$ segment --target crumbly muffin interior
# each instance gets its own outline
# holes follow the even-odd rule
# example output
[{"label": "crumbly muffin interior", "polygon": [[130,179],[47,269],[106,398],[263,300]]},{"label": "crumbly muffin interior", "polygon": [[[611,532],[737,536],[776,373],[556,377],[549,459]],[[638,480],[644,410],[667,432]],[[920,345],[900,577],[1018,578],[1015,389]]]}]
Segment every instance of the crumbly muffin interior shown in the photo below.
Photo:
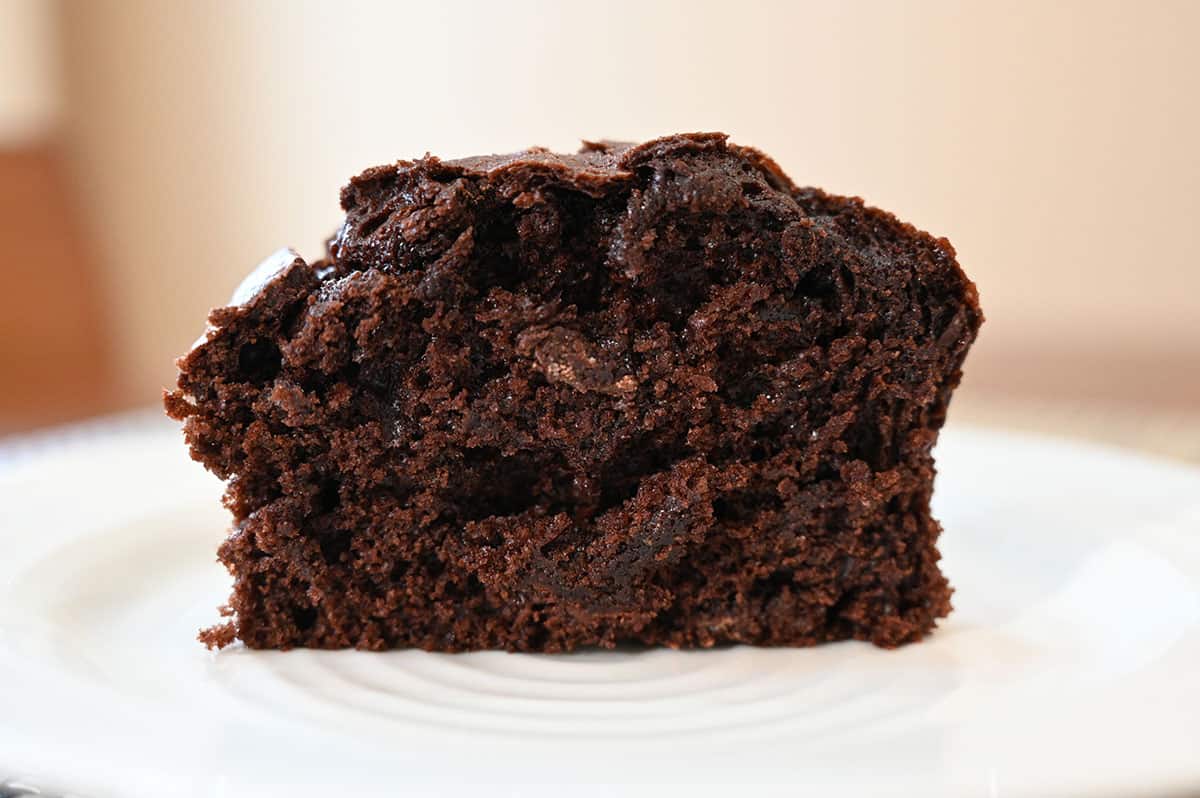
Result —
[{"label": "crumbly muffin interior", "polygon": [[630,144],[597,143],[566,157],[539,150],[446,163],[432,158],[369,170],[342,191],[347,220],[317,264],[285,256],[267,283],[241,303],[212,312],[208,337],[180,361],[179,386],[165,400],[198,460],[228,483],[226,500],[235,524],[219,555],[235,578],[228,623],[201,634],[211,646],[239,639],[252,648],[333,647],[548,651],[631,642],[685,647],[735,643],[796,646],[852,637],[889,647],[920,638],[950,609],[950,590],[937,565],[939,526],[930,514],[934,445],[966,353],[982,320],[973,286],[956,264],[951,246],[856,200],[796,187],[769,159],[712,133]]}]

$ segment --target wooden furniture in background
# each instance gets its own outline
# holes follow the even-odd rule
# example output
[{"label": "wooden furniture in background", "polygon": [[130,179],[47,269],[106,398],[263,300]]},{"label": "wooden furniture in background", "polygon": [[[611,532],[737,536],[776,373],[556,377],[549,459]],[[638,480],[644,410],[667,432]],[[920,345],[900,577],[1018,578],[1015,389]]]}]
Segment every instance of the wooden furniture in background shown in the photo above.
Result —
[{"label": "wooden furniture in background", "polygon": [[52,145],[41,145],[0,151],[0,435],[111,410],[115,405],[112,362],[94,255],[88,247],[83,224],[74,205],[62,162]]}]

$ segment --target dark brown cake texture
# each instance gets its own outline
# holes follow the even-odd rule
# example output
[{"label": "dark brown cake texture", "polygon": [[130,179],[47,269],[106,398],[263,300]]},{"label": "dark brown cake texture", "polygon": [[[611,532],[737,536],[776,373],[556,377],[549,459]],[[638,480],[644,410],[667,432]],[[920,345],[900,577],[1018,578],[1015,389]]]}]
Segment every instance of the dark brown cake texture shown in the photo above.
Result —
[{"label": "dark brown cake texture", "polygon": [[641,144],[589,143],[575,156],[542,150],[445,162],[433,157],[367,170],[342,191],[346,219],[323,260],[309,264],[287,250],[265,263],[239,290],[232,305],[212,311],[207,336],[180,360],[179,388],[165,397],[168,414],[181,421],[193,456],[226,482],[234,526],[218,554],[235,579],[226,624],[200,634],[213,647],[239,639],[250,647],[553,651],[628,643],[685,647],[735,643],[798,646],[852,637],[891,647],[923,637],[950,608],[950,590],[938,567],[938,523],[930,514],[935,442],[965,356],[982,320],[974,286],[957,266],[952,245],[853,199],[795,186],[768,157],[713,134],[691,134]]}]

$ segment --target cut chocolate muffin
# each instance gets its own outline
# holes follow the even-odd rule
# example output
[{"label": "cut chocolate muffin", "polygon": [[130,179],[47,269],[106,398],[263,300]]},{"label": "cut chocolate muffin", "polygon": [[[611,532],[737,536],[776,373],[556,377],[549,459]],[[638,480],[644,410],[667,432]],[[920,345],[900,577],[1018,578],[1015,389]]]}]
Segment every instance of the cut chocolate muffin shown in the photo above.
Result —
[{"label": "cut chocolate muffin", "polygon": [[200,634],[212,646],[239,639],[252,648],[333,647],[556,651],[629,643],[682,647],[737,643],[798,646],[851,637],[890,647],[923,637],[950,610],[950,590],[937,565],[939,524],[929,514],[934,468],[931,454],[965,355],[982,320],[974,287],[955,262],[953,247],[856,200],[795,186],[768,157],[715,134],[671,136],[643,144],[589,143],[575,156],[541,150],[447,162],[432,157],[367,170],[342,191],[346,222],[314,265],[285,250],[266,262],[210,320],[209,332],[180,362],[179,388],[165,397],[168,414],[182,421],[193,456],[225,481],[235,526],[218,554],[235,578],[228,623]]}]

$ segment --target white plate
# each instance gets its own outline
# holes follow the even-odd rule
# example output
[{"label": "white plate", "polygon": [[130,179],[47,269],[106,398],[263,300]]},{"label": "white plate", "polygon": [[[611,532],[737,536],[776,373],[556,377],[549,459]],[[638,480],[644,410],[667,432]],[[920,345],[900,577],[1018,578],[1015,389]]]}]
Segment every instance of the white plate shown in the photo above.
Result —
[{"label": "white plate", "polygon": [[944,524],[944,564],[956,589],[954,614],[928,641],[890,652],[851,642],[805,650],[619,651],[558,656],[478,654],[205,651],[195,640],[196,629],[212,622],[229,584],[213,553],[227,523],[218,482],[186,458],[177,428],[145,417],[62,440],[27,443],[0,462],[0,773],[95,797],[475,795],[484,784],[517,785],[501,795],[563,794],[552,783],[580,780],[641,785],[623,792],[663,794],[663,785],[693,783],[687,794],[729,793],[728,783],[791,784],[758,793],[833,795],[993,796],[1166,794],[1200,789],[1200,471],[1112,450],[1059,441],[952,428],[942,436],[936,509]]}]

